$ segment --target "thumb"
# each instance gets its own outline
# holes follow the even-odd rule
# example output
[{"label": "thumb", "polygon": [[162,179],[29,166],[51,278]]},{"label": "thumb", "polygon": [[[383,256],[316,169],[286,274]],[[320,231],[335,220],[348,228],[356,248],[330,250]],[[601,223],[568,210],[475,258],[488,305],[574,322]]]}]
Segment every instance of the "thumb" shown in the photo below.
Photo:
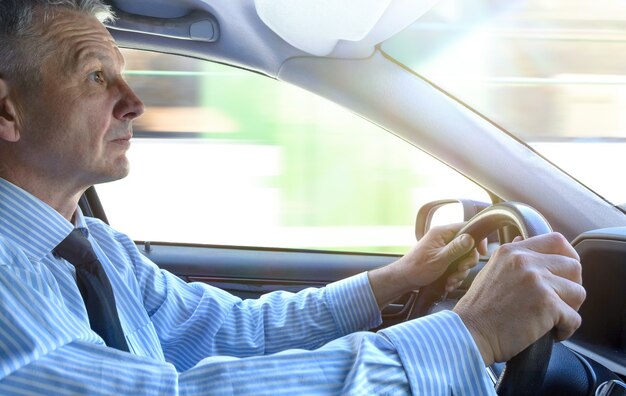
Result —
[{"label": "thumb", "polygon": [[441,256],[449,262],[452,262],[460,258],[471,250],[474,246],[474,241],[472,237],[468,234],[462,234],[453,240],[441,249]]}]

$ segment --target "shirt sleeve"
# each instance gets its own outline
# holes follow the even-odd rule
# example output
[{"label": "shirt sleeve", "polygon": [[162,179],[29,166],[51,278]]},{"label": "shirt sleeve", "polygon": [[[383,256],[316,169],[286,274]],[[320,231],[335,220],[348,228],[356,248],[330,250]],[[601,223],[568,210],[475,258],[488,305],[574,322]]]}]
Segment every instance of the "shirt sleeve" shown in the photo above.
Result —
[{"label": "shirt sleeve", "polygon": [[[478,367],[469,367],[479,373],[479,378],[469,382],[457,374],[460,370],[446,368],[442,370],[454,372],[449,376],[438,371],[441,367],[437,362],[401,357],[404,352],[384,334],[361,332],[340,338],[314,351],[288,350],[272,355],[246,358],[220,357],[207,358],[191,369],[179,374],[171,364],[157,362],[102,346],[76,341],[53,350],[0,380],[0,393],[9,395],[16,394],[38,395],[43,394],[68,395],[83,394],[236,395],[292,395],[296,394],[319,395],[409,394],[434,396],[460,394],[495,394],[481,375]],[[413,352],[427,347],[430,353],[446,354],[462,362],[463,356],[441,349],[441,345],[430,346],[419,343],[411,346]],[[412,322],[411,331],[423,331],[422,325],[425,321],[421,319]],[[436,314],[434,319],[444,325],[451,319],[444,314]],[[457,333],[442,337],[452,340]],[[420,372],[434,374],[427,376],[415,375]]]},{"label": "shirt sleeve", "polygon": [[406,322],[380,331],[379,334],[389,339],[394,345],[405,369],[410,383],[412,394],[421,395],[456,395],[460,394],[483,395],[495,394],[494,388],[486,372],[481,355],[471,335],[459,317],[451,311],[443,311],[415,320]]},{"label": "shirt sleeve", "polygon": [[[319,394],[378,395],[407,394],[436,396],[465,394],[478,395],[495,395],[495,391],[487,375],[480,355],[470,335],[456,314],[447,311],[392,327],[378,333],[360,332],[337,339],[314,351],[290,350],[270,356],[244,359],[224,358],[209,358],[204,360],[194,369],[181,375],[180,393],[201,394],[210,388],[217,394],[235,394],[239,395],[258,394]],[[184,381],[191,378],[195,381]]]},{"label": "shirt sleeve", "polygon": [[[411,363],[421,365],[407,367],[390,339],[380,334],[362,332],[340,338],[315,351],[289,350],[273,355],[247,358],[213,357],[205,359],[195,367],[183,373],[178,373],[172,365],[149,360],[110,348],[82,342],[73,342],[50,352],[0,380],[0,393],[5,394],[50,394],[61,395],[87,394],[232,395],[292,395],[296,394],[321,395],[407,394],[437,396],[459,394],[486,395],[495,393],[480,376],[472,381],[467,381],[461,376],[442,374],[439,364],[419,359]],[[411,349],[429,348],[429,352],[448,353],[436,347],[416,344]],[[416,320],[414,328],[419,331],[422,320]],[[418,376],[416,372],[432,373],[430,376]],[[460,372],[446,367],[443,371]],[[460,361],[464,356],[457,356]]]},{"label": "shirt sleeve", "polygon": [[184,371],[194,366],[205,357],[220,355],[243,357],[267,355],[294,348],[309,350],[318,348],[332,340],[347,334],[375,327],[381,323],[381,316],[370,286],[367,274],[363,273],[331,284],[323,288],[310,288],[297,293],[279,291],[266,294],[257,299],[243,300],[217,288],[201,283],[186,283],[170,273],[159,269],[156,265],[138,252],[133,242],[122,234],[116,237],[124,246],[131,258],[143,303],[158,335],[166,360],[173,363],[179,371]]}]

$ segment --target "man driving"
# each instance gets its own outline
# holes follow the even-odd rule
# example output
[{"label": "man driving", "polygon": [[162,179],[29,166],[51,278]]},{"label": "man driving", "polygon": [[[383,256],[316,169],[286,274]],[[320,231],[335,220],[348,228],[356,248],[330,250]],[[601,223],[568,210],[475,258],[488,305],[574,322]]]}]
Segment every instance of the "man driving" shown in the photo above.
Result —
[{"label": "man driving", "polygon": [[243,300],[205,284],[187,283],[158,267],[138,251],[132,239],[96,219],[84,217],[77,205],[80,197],[91,185],[122,179],[130,170],[126,154],[131,144],[133,120],[143,113],[143,104],[123,78],[124,58],[102,22],[114,18],[101,0],[0,0],[0,245],[0,394],[342,394],[493,394],[493,387],[484,370],[485,365],[506,361],[552,330],[558,340],[567,339],[581,324],[577,311],[585,298],[578,255],[561,234],[553,233],[507,244],[498,249],[453,311],[445,311],[393,326],[375,333],[364,331],[381,325],[381,310],[399,296],[436,280],[454,260],[460,269],[447,279],[447,290],[456,289],[486,249],[485,241],[475,242],[468,234],[454,238],[461,225],[434,228],[400,259],[387,266],[318,288],[295,293],[272,292],[256,300]]}]

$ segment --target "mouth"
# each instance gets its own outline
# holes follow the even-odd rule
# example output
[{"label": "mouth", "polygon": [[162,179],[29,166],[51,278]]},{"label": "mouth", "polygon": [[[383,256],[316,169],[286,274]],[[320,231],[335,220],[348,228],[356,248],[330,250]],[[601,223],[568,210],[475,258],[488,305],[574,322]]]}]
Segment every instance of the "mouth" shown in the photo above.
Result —
[{"label": "mouth", "polygon": [[117,131],[118,132],[113,134],[114,139],[109,140],[112,143],[117,144],[125,146],[129,146],[130,144],[130,140],[132,139],[133,135],[133,131],[131,126],[129,125],[128,125],[124,128],[122,128]]},{"label": "mouth", "polygon": [[112,140],[111,143],[127,147],[130,146],[130,141],[132,137],[132,135],[128,135],[126,136]]}]

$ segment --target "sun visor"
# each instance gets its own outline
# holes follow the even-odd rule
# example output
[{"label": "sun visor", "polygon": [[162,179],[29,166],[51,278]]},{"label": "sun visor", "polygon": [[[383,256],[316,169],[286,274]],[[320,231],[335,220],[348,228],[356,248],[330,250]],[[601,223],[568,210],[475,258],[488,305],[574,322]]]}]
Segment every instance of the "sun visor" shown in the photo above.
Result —
[{"label": "sun visor", "polygon": [[391,37],[413,22],[434,6],[440,0],[255,0],[256,10],[261,20],[284,40],[296,48],[317,56],[332,56],[350,58],[369,56],[377,44]]}]

